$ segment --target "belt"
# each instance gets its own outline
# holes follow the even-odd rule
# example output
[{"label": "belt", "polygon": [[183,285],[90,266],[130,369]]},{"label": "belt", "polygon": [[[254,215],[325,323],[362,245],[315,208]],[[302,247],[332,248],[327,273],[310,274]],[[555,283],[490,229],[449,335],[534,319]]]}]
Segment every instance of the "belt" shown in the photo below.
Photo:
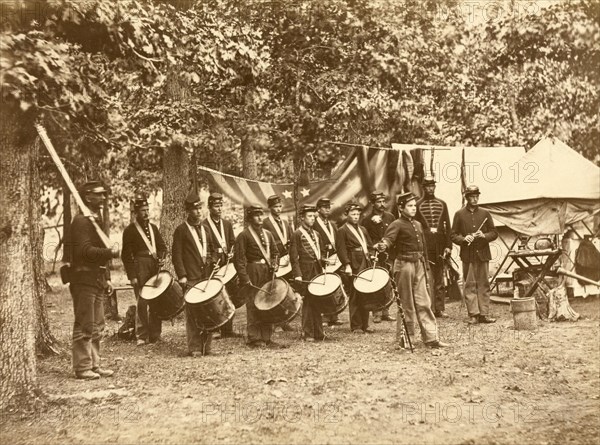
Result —
[{"label": "belt", "polygon": [[358,247],[356,248],[352,248],[351,251],[363,252],[363,251],[362,247]]},{"label": "belt", "polygon": [[423,252],[405,252],[399,255],[398,254],[397,259],[405,261],[414,262],[424,258]]},{"label": "belt", "polygon": [[153,257],[153,254],[148,250],[142,250],[135,253],[135,256],[146,257]]},{"label": "belt", "polygon": [[257,264],[266,264],[266,260],[264,259],[259,259],[261,260],[249,261],[248,262],[248,263]]},{"label": "belt", "polygon": [[72,270],[74,272],[94,272],[99,273],[106,270],[106,267],[102,266],[95,267],[83,266],[74,266]]}]

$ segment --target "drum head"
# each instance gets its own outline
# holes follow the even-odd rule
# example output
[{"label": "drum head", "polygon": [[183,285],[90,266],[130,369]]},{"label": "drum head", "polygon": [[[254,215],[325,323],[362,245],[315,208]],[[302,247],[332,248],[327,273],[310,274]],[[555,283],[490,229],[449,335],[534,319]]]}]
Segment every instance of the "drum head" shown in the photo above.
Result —
[{"label": "drum head", "polygon": [[317,276],[309,283],[308,287],[308,291],[311,295],[316,296],[323,296],[331,294],[341,286],[341,279],[337,274],[321,274]]},{"label": "drum head", "polygon": [[277,278],[275,280],[265,283],[257,292],[254,301],[254,303],[257,309],[265,311],[273,308],[283,301],[287,294],[289,285],[285,280]]},{"label": "drum head", "polygon": [[223,288],[223,284],[220,280],[216,279],[212,279],[210,280],[205,280],[198,283],[188,291],[185,295],[185,301],[190,304],[196,304],[204,302],[209,300],[219,294]]},{"label": "drum head", "polygon": [[291,273],[292,269],[292,267],[290,263],[289,262],[286,266],[282,266],[280,265],[275,275],[279,278]]},{"label": "drum head", "polygon": [[376,292],[384,288],[388,284],[390,277],[386,269],[379,267],[371,268],[361,271],[354,281],[354,288],[359,292],[368,294],[369,293]]},{"label": "drum head", "polygon": [[143,286],[140,292],[141,297],[146,300],[152,300],[158,297],[164,293],[171,285],[173,281],[171,274],[167,271],[160,271],[157,275],[153,275]]},{"label": "drum head", "polygon": [[237,272],[232,262],[222,267],[214,274],[214,278],[221,280],[225,285],[237,276]]},{"label": "drum head", "polygon": [[327,258],[328,263],[330,263],[325,266],[327,273],[333,273],[340,269],[341,265],[342,265],[340,260],[339,259],[337,254],[334,254]]}]

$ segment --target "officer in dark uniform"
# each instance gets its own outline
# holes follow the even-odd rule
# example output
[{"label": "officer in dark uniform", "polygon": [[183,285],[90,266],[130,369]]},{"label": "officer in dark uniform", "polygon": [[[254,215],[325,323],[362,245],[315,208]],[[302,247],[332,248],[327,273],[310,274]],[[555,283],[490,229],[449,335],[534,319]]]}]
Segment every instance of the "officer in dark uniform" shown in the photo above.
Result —
[{"label": "officer in dark uniform", "polygon": [[424,226],[429,259],[431,267],[432,275],[431,291],[432,309],[436,317],[446,317],[445,308],[445,301],[446,291],[443,284],[443,266],[444,258],[450,255],[452,249],[451,230],[451,226],[448,209],[446,203],[435,196],[435,179],[431,176],[426,176],[423,181],[424,196],[417,201],[417,212],[415,219]]},{"label": "officer in dark uniform", "polygon": [[262,322],[259,317],[258,310],[253,303],[257,290],[263,285],[272,279],[273,273],[277,270],[279,254],[276,241],[271,232],[263,228],[263,209],[254,205],[246,209],[246,216],[248,223],[247,227],[240,233],[236,239],[234,251],[234,264],[237,271],[240,285],[240,291],[244,292],[246,296],[247,324],[247,346],[255,348],[261,347],[278,348],[287,347],[271,340],[274,324]]},{"label": "officer in dark uniform", "polygon": [[[367,230],[373,243],[380,243],[387,228],[396,218],[392,213],[386,211],[387,199],[385,194],[379,191],[375,191],[371,193],[369,198],[372,205],[372,212],[362,219],[361,223]],[[389,307],[379,311],[373,312],[373,319],[374,323],[379,323],[383,320],[386,321],[394,321],[397,319],[389,314]],[[378,265],[384,267],[390,272],[391,266],[387,261],[387,255],[383,252],[379,257]]]},{"label": "officer in dark uniform", "polygon": [[135,220],[123,231],[123,242],[122,259],[127,276],[133,286],[137,301],[135,329],[138,346],[159,341],[161,333],[161,321],[152,310],[147,301],[139,296],[143,285],[153,276],[157,274],[166,256],[166,245],[157,226],[149,222],[149,205],[145,195],[139,194],[133,199],[133,206],[135,213]]},{"label": "officer in dark uniform", "polygon": [[[322,257],[326,259],[331,256],[337,253],[336,248],[337,231],[338,229],[336,223],[330,220],[331,206],[331,202],[329,198],[320,198],[316,203],[317,214],[316,221],[313,227],[313,229],[319,233],[321,241]],[[337,314],[325,316],[325,317],[329,326],[343,325],[344,323],[339,319]]]},{"label": "officer in dark uniform", "polygon": [[74,318],[72,347],[73,361],[73,368],[78,379],[92,380],[113,375],[113,371],[100,368],[100,341],[105,322],[103,305],[105,293],[112,291],[109,271],[107,266],[108,260],[119,257],[119,251],[116,245],[111,248],[106,248],[93,224],[92,219],[101,225],[100,210],[107,192],[102,183],[98,181],[93,181],[85,183],[81,190],[82,199],[92,214],[89,218],[80,214],[76,215],[71,224],[71,241],[70,245],[72,256],[70,279],[70,291],[72,296],[74,308]]},{"label": "officer in dark uniform", "polygon": [[[209,216],[205,219],[203,223],[209,242],[214,248],[214,253],[215,257],[219,262],[220,267],[224,266],[233,259],[233,249],[235,241],[235,237],[232,223],[228,220],[221,217],[223,205],[223,196],[219,193],[211,193],[208,198],[208,204]],[[244,336],[233,331],[233,322],[234,316],[224,325],[220,329],[221,338],[239,338]],[[232,298],[236,296],[231,295]]]},{"label": "officer in dark uniform", "polygon": [[[180,284],[184,291],[210,276],[215,264],[214,251],[212,244],[208,242],[208,237],[200,216],[202,204],[196,192],[192,190],[185,199],[185,207],[187,215],[186,220],[175,229],[173,237],[172,254],[172,262]],[[212,332],[202,330],[197,325],[193,313],[186,304],[185,308],[186,318],[186,331],[188,354],[194,357],[204,356],[211,354]]]}]

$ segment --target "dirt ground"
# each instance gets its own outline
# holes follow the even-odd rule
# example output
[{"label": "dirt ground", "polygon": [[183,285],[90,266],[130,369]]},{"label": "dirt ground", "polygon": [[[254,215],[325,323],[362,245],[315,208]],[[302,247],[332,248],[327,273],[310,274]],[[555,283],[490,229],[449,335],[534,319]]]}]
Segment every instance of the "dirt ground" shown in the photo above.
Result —
[{"label": "dirt ground", "polygon": [[[214,340],[213,349],[218,355],[201,358],[185,357],[185,327],[182,319],[163,323],[163,342],[143,347],[111,338],[119,324],[108,321],[102,353],[103,365],[116,371],[115,377],[88,382],[76,380],[71,372],[69,348],[72,318],[72,307],[68,290],[53,276],[49,308],[53,331],[66,348],[62,355],[38,360],[39,380],[45,394],[36,410],[26,413],[8,412],[0,419],[2,444],[207,443],[418,443],[507,444],[598,443],[600,434],[599,317],[600,301],[594,297],[572,300],[572,307],[585,318],[575,323],[540,323],[537,331],[515,331],[508,305],[492,305],[497,324],[469,327],[465,322],[465,310],[458,301],[447,305],[450,318],[439,320],[440,336],[452,346],[443,350],[429,350],[417,339],[414,354],[394,349],[395,323],[376,323],[374,335],[350,334],[347,309],[342,315],[343,327],[326,328],[327,342],[307,345],[299,340],[299,317],[292,322],[297,332],[275,334],[275,340],[291,345],[285,350],[249,350],[241,339]],[[120,293],[119,309],[122,316],[133,301],[132,293]],[[242,306],[235,315],[236,330],[244,332],[245,310]],[[126,283],[122,274],[112,280],[119,284]]]}]

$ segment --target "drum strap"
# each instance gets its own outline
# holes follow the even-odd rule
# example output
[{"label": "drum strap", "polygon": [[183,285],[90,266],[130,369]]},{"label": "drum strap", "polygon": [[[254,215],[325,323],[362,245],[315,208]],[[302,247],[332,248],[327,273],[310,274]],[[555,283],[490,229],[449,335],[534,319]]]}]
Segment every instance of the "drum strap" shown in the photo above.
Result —
[{"label": "drum strap", "polygon": [[346,224],[346,225],[350,231],[359,242],[365,256],[368,257],[368,250],[366,240],[364,236],[364,235],[360,229],[360,226],[358,231],[350,224]]},{"label": "drum strap", "polygon": [[[210,216],[207,218],[210,227],[220,245],[223,250],[223,252],[227,253],[228,251],[226,239],[224,237],[224,232],[223,221],[224,220],[220,219],[220,233],[219,231],[214,223],[214,222]],[[223,236],[220,236],[222,232]]]},{"label": "drum strap", "polygon": [[204,263],[206,260],[206,254],[207,256],[206,247],[206,234],[203,226],[200,224],[201,241],[199,237],[195,227],[190,225],[186,220],[186,224],[194,240],[199,253]]},{"label": "drum strap", "polygon": [[258,235],[249,224],[248,228],[254,240],[260,249],[261,253],[269,265],[271,260],[270,257],[270,250],[269,239],[265,229],[261,229],[266,243],[266,250],[261,242]]},{"label": "drum strap", "polygon": [[288,240],[288,235],[286,227],[286,224],[282,222],[283,231],[280,227],[278,222],[274,219],[272,215],[269,215],[268,218],[271,222],[275,230],[277,235],[282,242],[284,246],[287,244]]},{"label": "drum strap", "polygon": [[320,250],[319,241],[317,237],[315,237],[313,242],[313,237],[309,234],[305,228],[301,226],[299,229],[302,234],[308,242],[310,246],[315,254],[316,259],[321,259],[321,254]]},{"label": "drum strap", "polygon": [[139,224],[137,220],[134,220],[134,224],[138,231],[146,246],[150,252],[154,259],[157,259],[157,255],[156,246],[153,228],[149,223],[150,241],[141,226]]},{"label": "drum strap", "polygon": [[[327,221],[323,221],[321,218],[317,217],[317,222],[322,228],[327,237],[332,245],[335,246],[335,237],[333,229],[330,223],[326,225],[325,222]],[[328,229],[328,226],[331,227],[331,230]]]}]

